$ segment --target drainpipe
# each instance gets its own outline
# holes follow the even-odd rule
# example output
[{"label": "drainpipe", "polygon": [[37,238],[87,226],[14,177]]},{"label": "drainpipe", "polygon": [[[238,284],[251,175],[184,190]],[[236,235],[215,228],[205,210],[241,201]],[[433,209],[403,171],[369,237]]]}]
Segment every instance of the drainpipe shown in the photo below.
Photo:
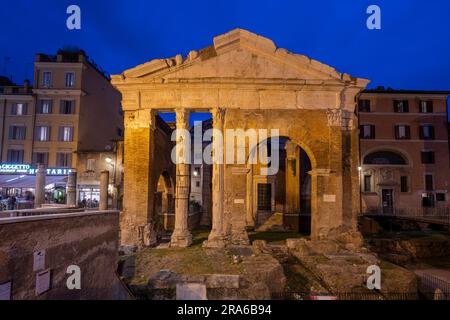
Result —
[{"label": "drainpipe", "polygon": [[358,168],[359,191],[359,213],[361,216],[362,212],[362,189],[361,182],[362,184],[361,178],[362,170],[359,170],[359,168],[362,168],[362,161],[361,156],[362,158],[361,149],[361,143],[359,129],[359,122],[360,122],[358,106],[358,102],[362,92],[361,90],[355,97],[356,101],[355,100],[356,106],[355,110],[357,114],[357,125],[356,123],[358,130],[358,151],[359,155]]},{"label": "drainpipe", "polygon": [[5,120],[6,114],[7,100],[5,97],[3,106],[2,123],[1,141],[0,152],[0,162],[4,161],[3,160],[4,141],[5,131]]},{"label": "drainpipe", "polygon": [[[36,122],[37,106],[38,103],[37,98],[38,97],[33,94],[32,95],[32,102],[34,102],[34,108],[32,124],[32,133],[31,152],[31,164],[33,161],[33,155],[35,140],[35,126]],[[47,164],[48,167],[48,162]],[[48,159],[46,160],[48,161]]]}]

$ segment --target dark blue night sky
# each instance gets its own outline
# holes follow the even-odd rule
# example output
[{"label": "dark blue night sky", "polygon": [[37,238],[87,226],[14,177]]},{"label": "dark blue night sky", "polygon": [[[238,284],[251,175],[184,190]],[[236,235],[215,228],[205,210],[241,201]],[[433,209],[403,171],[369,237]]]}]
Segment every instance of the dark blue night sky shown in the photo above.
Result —
[{"label": "dark blue night sky", "polygon": [[[419,89],[450,90],[450,1],[442,0],[340,0],[330,1],[233,0],[223,1],[201,0],[194,1],[112,0],[107,1],[25,0],[8,1],[4,3],[0,12],[1,35],[0,48],[0,74],[12,75],[14,81],[21,83],[25,77],[32,79],[33,61],[35,52],[55,53],[57,49],[68,45],[77,46],[85,50],[89,56],[111,74],[119,73],[126,69],[154,58],[167,57],[180,53],[186,54],[190,49],[199,49],[212,44],[212,37],[238,27],[243,28],[270,38],[279,46],[294,52],[304,54],[352,75],[372,79],[371,87],[382,85],[398,89]],[[70,32],[66,27],[66,8],[71,4],[80,5],[82,13],[82,30]],[[382,12],[382,30],[368,30],[366,26],[366,8],[372,4],[380,5]]]}]

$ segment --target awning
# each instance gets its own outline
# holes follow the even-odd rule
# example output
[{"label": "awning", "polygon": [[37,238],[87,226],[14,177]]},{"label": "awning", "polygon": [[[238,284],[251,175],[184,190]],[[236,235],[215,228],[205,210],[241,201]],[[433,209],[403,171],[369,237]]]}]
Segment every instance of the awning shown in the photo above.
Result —
[{"label": "awning", "polygon": [[[0,175],[0,188],[35,188],[35,182],[36,176],[32,175]],[[67,183],[67,176],[46,176],[46,187],[52,184],[57,183]]]}]

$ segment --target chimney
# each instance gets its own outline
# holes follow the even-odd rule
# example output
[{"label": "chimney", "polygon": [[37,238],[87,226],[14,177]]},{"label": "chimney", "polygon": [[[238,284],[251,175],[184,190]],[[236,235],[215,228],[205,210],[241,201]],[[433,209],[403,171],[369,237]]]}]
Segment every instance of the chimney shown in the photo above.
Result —
[{"label": "chimney", "polygon": [[82,50],[80,50],[78,56],[78,62],[85,62],[86,60],[86,55],[84,51]]},{"label": "chimney", "polygon": [[28,92],[30,88],[30,83],[28,79],[25,79],[23,83],[25,92]]}]

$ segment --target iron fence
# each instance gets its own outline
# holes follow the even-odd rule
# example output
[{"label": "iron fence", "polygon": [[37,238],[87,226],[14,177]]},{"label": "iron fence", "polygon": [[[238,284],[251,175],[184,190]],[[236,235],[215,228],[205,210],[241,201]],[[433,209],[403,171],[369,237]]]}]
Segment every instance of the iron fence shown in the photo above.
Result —
[{"label": "iron fence", "polygon": [[380,216],[402,218],[406,218],[425,221],[430,222],[443,223],[447,224],[450,223],[450,207],[396,207],[394,208],[371,208],[361,213],[361,215],[368,216]]},{"label": "iron fence", "polygon": [[427,273],[423,273],[419,275],[420,281],[420,290],[427,298],[437,300],[450,300],[450,282]]}]

